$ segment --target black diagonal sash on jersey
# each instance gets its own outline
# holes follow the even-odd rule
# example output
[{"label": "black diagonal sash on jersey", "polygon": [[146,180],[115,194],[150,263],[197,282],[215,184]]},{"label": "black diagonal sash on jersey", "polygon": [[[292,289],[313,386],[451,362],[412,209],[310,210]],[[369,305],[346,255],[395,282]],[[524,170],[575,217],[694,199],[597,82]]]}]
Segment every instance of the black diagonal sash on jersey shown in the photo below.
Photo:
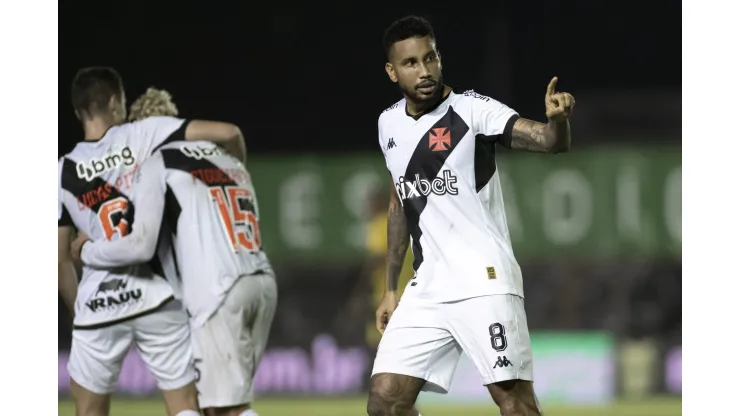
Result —
[{"label": "black diagonal sash on jersey", "polygon": [[[405,181],[414,182],[417,174],[423,179],[432,180],[437,176],[451,153],[455,150],[462,139],[470,128],[459,115],[450,106],[446,114],[439,119],[420,139],[409,161],[404,177]],[[424,260],[420,240],[422,233],[419,222],[421,215],[427,204],[427,196],[421,195],[417,197],[406,199],[403,205],[409,231],[413,239],[412,250],[414,257],[413,267],[416,272]],[[430,135],[433,129],[449,128],[450,144],[445,151],[433,151],[430,146]],[[441,142],[434,146],[444,146]]]},{"label": "black diagonal sash on jersey", "polygon": [[166,149],[161,150],[165,168],[180,170],[189,173],[196,179],[209,186],[223,185],[224,186],[237,186],[238,184],[225,172],[220,168],[205,158],[198,158],[187,156],[178,148]]},{"label": "black diagonal sash on jersey", "polygon": [[[79,178],[76,169],[76,162],[70,159],[65,157],[63,162],[61,183],[63,188],[73,194],[79,203],[85,206],[97,214],[104,203],[111,200],[121,197],[125,198],[129,202],[125,213],[115,215],[111,218],[113,227],[118,225],[123,218],[128,222],[129,232],[133,230],[135,208],[129,197],[100,177],[96,177],[89,182],[83,178]],[[153,272],[164,277],[163,267],[155,255],[152,260],[147,263]]]},{"label": "black diagonal sash on jersey", "polygon": [[[197,159],[186,155],[178,148],[176,149],[165,149],[161,150],[164,164],[166,169],[174,169],[183,171],[189,174],[201,182],[208,186],[235,186],[238,184],[231,178],[220,168],[211,162],[203,158]],[[166,220],[173,234],[177,234],[177,224],[179,216],[181,212],[181,207],[174,193],[168,186],[165,198],[165,212]]]},{"label": "black diagonal sash on jersey", "polygon": [[475,136],[474,163],[474,170],[475,186],[476,192],[480,192],[489,182],[495,173],[496,169],[495,156],[495,148],[496,142],[488,138],[491,136],[479,135]]},{"label": "black diagonal sash on jersey", "polygon": [[65,157],[63,161],[61,185],[63,189],[67,190],[77,199],[78,203],[84,205],[97,214],[104,203],[111,200],[121,197],[125,198],[129,202],[128,207],[125,213],[115,215],[112,219],[113,226],[117,226],[120,221],[125,218],[129,225],[129,230],[133,230],[134,207],[129,198],[115,187],[100,177],[96,177],[89,181],[78,176],[76,168],[76,162],[70,159]]}]

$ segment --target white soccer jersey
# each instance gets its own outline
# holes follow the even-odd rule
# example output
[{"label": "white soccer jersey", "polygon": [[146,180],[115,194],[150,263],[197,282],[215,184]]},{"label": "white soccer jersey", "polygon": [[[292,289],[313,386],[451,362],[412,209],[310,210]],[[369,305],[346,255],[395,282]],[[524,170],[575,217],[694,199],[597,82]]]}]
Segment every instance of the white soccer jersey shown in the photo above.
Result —
[{"label": "white soccer jersey", "polygon": [[408,116],[405,98],[387,109],[378,117],[379,142],[404,210],[411,238],[415,275],[404,291],[403,298],[439,302],[450,301],[491,294],[511,294],[523,296],[521,270],[514,256],[507,225],[500,182],[495,162],[495,144],[503,135],[510,134],[518,115],[514,110],[491,98],[469,91],[462,94],[451,93],[435,108],[418,117]]},{"label": "white soccer jersey", "polygon": [[[152,117],[141,121],[111,127],[99,141],[80,141],[72,151],[59,160],[59,193],[58,220],[59,226],[73,226],[90,237],[93,241],[116,240],[136,229],[132,215],[135,211],[129,198],[133,189],[134,174],[144,160],[159,147],[171,141],[184,139],[185,120],[169,117]],[[75,304],[75,327],[85,327],[105,325],[142,314],[155,308],[172,298],[172,289],[163,278],[160,265],[153,263],[110,270],[101,270],[84,266]]]},{"label": "white soccer jersey", "polygon": [[[130,264],[152,255],[159,235],[167,234],[171,237],[175,260],[182,282],[177,282],[178,276],[167,276],[172,282],[177,292],[182,291],[182,299],[194,326],[202,326],[222,303],[237,278],[262,272],[272,273],[271,265],[262,249],[259,231],[259,211],[255,192],[249,173],[241,162],[210,142],[180,142],[166,145],[142,165],[136,179],[136,188],[133,199],[136,210],[134,217],[135,228],[128,237],[114,241],[85,244],[82,253],[83,262],[99,267],[113,267],[123,264]],[[160,255],[167,252],[160,240],[159,249]]]}]

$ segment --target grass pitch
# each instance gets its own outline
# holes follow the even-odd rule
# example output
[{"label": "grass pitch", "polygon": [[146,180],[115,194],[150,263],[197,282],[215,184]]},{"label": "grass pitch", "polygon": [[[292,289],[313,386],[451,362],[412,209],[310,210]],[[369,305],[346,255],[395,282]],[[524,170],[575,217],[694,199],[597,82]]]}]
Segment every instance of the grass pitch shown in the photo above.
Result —
[{"label": "grass pitch", "polygon": [[[255,408],[261,416],[360,416],[366,415],[364,397],[350,399],[276,398],[266,398],[258,400],[255,404]],[[607,407],[594,407],[544,406],[545,416],[674,416],[681,415],[681,398],[666,398],[635,402],[619,402]],[[111,416],[164,416],[164,407],[161,401],[149,400],[114,399],[111,410]],[[487,407],[483,406],[429,405],[419,408],[424,416],[469,416],[500,415],[498,410],[493,403]],[[70,400],[59,400],[59,416],[74,416],[74,408]]]}]

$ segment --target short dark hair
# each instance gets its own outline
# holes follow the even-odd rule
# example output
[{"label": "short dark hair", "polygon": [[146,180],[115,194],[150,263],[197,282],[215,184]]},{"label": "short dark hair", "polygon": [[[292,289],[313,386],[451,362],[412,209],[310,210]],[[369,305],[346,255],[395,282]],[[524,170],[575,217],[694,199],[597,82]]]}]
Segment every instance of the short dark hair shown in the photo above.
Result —
[{"label": "short dark hair", "polygon": [[77,112],[92,115],[99,113],[106,110],[112,96],[122,97],[124,93],[123,83],[121,77],[115,69],[108,67],[87,67],[79,70],[76,75],[72,83],[71,90],[72,105]]},{"label": "short dark hair", "polygon": [[394,22],[386,29],[383,40],[386,57],[388,57],[392,46],[397,42],[416,37],[429,37],[435,41],[435,36],[431,25],[428,21],[421,17],[413,15],[409,15]]}]

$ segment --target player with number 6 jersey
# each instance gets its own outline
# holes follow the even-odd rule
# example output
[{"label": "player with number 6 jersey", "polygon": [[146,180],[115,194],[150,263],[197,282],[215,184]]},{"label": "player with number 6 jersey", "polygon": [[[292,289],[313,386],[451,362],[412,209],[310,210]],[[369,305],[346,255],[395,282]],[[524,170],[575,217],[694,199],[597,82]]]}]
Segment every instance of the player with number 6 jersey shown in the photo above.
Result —
[{"label": "player with number 6 jersey", "polygon": [[148,261],[162,245],[159,237],[170,238],[181,284],[183,302],[190,316],[197,369],[200,375],[197,384],[201,408],[236,408],[240,411],[246,411],[253,398],[251,381],[265,347],[277,302],[277,290],[271,265],[261,246],[258,203],[251,178],[242,161],[227,154],[219,147],[207,142],[180,142],[166,145],[143,164],[135,179],[134,201],[136,208],[134,219],[137,226],[127,237],[114,241],[87,242],[82,246],[80,256],[84,264],[99,268],[111,268]]},{"label": "player with number 6 jersey", "polygon": [[174,299],[174,292],[163,276],[166,265],[150,259],[114,269],[102,269],[85,266],[78,286],[72,251],[74,232],[97,241],[117,241],[138,228],[133,215],[136,210],[130,198],[134,191],[136,171],[155,150],[173,141],[206,139],[221,142],[237,154],[245,154],[242,133],[233,124],[200,120],[186,120],[170,116],[152,117],[126,124],[125,89],[118,73],[113,68],[93,67],[80,70],[72,83],[72,101],[75,112],[82,124],[86,138],[58,161],[58,235],[59,289],[64,300],[74,315],[74,321],[69,366],[72,394],[78,414],[109,414],[110,395],[115,389],[124,358],[132,345],[136,346],[163,393],[168,416],[188,416],[197,414],[198,407],[188,318],[179,301]]}]

